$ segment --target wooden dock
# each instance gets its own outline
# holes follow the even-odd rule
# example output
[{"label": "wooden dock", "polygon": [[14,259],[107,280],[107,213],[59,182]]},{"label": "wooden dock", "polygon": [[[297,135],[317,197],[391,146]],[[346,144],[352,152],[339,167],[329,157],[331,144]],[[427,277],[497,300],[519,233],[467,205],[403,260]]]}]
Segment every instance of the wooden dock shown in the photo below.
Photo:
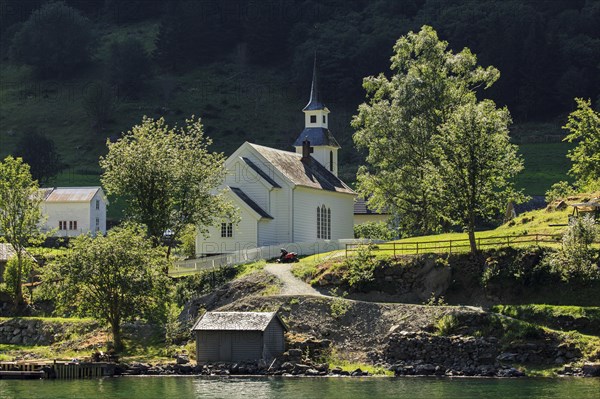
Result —
[{"label": "wooden dock", "polygon": [[0,379],[76,379],[97,378],[114,375],[115,367],[115,363],[99,362],[68,362],[64,361],[38,362],[26,361],[28,362],[0,362]]}]

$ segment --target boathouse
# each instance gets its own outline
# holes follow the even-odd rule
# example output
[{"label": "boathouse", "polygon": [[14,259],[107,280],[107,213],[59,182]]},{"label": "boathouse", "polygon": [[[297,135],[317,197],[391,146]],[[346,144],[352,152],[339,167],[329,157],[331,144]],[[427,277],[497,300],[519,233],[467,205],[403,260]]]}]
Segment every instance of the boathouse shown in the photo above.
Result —
[{"label": "boathouse", "polygon": [[196,358],[198,363],[215,362],[232,362],[269,360],[285,352],[284,333],[287,329],[286,325],[279,317],[276,312],[206,312],[195,324],[192,329],[196,339]]}]

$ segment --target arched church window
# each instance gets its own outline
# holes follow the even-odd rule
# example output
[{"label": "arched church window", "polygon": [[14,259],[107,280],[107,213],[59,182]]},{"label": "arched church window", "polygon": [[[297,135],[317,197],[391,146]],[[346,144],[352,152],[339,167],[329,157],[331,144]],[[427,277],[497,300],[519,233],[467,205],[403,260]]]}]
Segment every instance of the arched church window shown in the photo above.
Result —
[{"label": "arched church window", "polygon": [[317,207],[317,239],[331,239],[331,209],[325,207],[325,205]]}]

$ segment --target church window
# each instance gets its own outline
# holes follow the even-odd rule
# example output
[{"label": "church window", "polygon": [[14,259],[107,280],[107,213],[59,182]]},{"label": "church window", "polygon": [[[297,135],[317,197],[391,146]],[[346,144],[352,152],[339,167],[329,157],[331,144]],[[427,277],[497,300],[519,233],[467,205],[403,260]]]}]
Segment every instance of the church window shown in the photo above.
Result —
[{"label": "church window", "polygon": [[326,205],[321,205],[323,206],[317,207],[317,239],[331,239],[331,209],[324,206]]},{"label": "church window", "polygon": [[310,122],[312,123],[316,123],[317,121],[317,116],[315,115],[311,115],[310,118]]},{"label": "church window", "polygon": [[233,235],[233,228],[232,223],[221,223],[221,237],[224,238],[231,238]]}]

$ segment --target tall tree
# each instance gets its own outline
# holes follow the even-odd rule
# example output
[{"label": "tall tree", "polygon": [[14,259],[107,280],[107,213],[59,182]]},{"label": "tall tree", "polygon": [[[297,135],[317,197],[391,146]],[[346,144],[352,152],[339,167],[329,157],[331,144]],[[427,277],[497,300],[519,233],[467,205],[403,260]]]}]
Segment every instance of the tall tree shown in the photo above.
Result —
[{"label": "tall tree", "polygon": [[89,61],[94,38],[89,20],[81,15],[78,11],[66,5],[62,2],[47,3],[32,14],[15,35],[12,41],[11,53],[14,60],[34,67],[42,77],[64,77]]},{"label": "tall tree", "polygon": [[440,181],[433,137],[439,134],[438,129],[458,106],[475,101],[475,90],[481,87],[489,88],[497,79],[500,73],[493,67],[483,68],[477,65],[477,57],[466,48],[456,54],[447,49],[449,43],[439,40],[434,29],[425,25],[418,33],[411,32],[399,39],[394,47],[391,68],[395,74],[389,79],[382,74],[365,78],[363,85],[367,92],[367,102],[360,105],[352,124],[356,131],[354,138],[357,148],[367,150],[366,165],[360,167],[357,175],[359,192],[369,199],[369,206],[375,209],[387,208],[398,217],[405,234],[423,234],[439,231],[443,208],[439,196]]},{"label": "tall tree", "polygon": [[143,228],[135,225],[128,225],[122,228],[118,227],[110,230],[106,236],[92,237],[88,235],[82,235],[73,240],[66,255],[58,259],[47,267],[43,276],[61,309],[97,318],[109,324],[111,328],[115,350],[120,352],[123,348],[121,329],[122,323],[139,317],[152,318],[164,312],[167,298],[167,277],[161,272],[169,265],[161,249],[153,247],[151,241],[145,238]]},{"label": "tall tree", "polygon": [[453,112],[447,121],[440,128],[440,135],[436,137],[438,141],[439,170],[441,185],[441,193],[444,206],[444,214],[451,224],[463,227],[468,233],[471,251],[476,252],[478,247],[475,238],[476,221],[493,218],[505,207],[508,201],[520,202],[524,197],[514,189],[512,178],[523,169],[523,163],[517,153],[517,147],[511,144],[508,133],[508,126],[511,121],[507,108],[498,109],[490,99],[479,103],[471,102],[461,106]]},{"label": "tall tree", "polygon": [[28,165],[24,163],[21,158],[14,158],[8,155],[0,164],[0,233],[8,243],[12,245],[16,252],[17,262],[15,275],[13,280],[15,285],[11,290],[14,294],[14,303],[16,308],[23,303],[22,283],[23,277],[23,268],[25,253],[25,248],[40,236],[40,221],[42,217],[40,205],[43,198],[36,181],[32,179]]},{"label": "tall tree", "polygon": [[122,41],[115,42],[111,44],[109,53],[108,68],[110,81],[117,86],[120,92],[126,95],[134,98],[138,98],[145,79],[150,75],[150,59],[141,41],[133,38],[129,38]]},{"label": "tall tree", "polygon": [[65,168],[60,156],[57,151],[53,140],[42,134],[38,133],[23,134],[20,138],[16,145],[15,154],[23,159],[23,161],[29,165],[32,178],[38,181],[40,186],[44,186],[48,184],[52,178]]},{"label": "tall tree", "polygon": [[592,109],[590,100],[586,100],[576,97],[577,109],[569,115],[567,123],[563,128],[571,132],[564,139],[570,142],[578,142],[577,146],[568,152],[568,156],[573,163],[569,173],[576,178],[576,184],[580,189],[592,191],[600,189],[600,113]]},{"label": "tall tree", "polygon": [[108,194],[124,198],[127,204],[127,216],[132,220],[146,225],[148,233],[158,246],[165,230],[169,229],[174,233],[169,241],[167,256],[169,256],[172,246],[184,228],[190,224],[198,226],[201,231],[225,217],[234,217],[234,209],[221,193],[213,195],[215,190],[223,181],[225,174],[223,154],[210,152],[211,139],[204,135],[201,122],[193,118],[186,121],[186,126],[171,128],[166,125],[164,119],[155,120],[145,117],[141,125],[136,126],[115,143],[107,142],[108,154],[100,159],[100,164],[104,171],[102,182]]}]

